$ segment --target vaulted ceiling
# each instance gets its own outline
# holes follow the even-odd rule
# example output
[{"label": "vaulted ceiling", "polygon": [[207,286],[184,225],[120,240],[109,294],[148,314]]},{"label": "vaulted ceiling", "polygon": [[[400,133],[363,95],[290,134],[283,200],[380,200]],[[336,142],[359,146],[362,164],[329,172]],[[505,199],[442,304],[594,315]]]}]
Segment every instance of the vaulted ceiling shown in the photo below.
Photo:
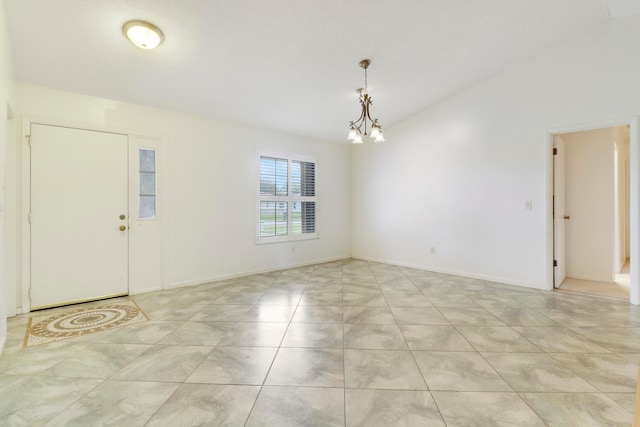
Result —
[{"label": "vaulted ceiling", "polygon": [[[374,101],[372,111],[385,128],[544,49],[615,17],[640,12],[634,0],[273,0],[58,0],[4,0],[17,81],[173,110],[231,122],[303,135],[333,142],[345,141],[348,123],[359,115],[356,90],[363,85],[363,70],[357,65],[362,58],[370,58],[369,91]],[[121,26],[130,19],[145,19],[163,29],[165,42],[154,51],[142,51],[126,41]]]}]

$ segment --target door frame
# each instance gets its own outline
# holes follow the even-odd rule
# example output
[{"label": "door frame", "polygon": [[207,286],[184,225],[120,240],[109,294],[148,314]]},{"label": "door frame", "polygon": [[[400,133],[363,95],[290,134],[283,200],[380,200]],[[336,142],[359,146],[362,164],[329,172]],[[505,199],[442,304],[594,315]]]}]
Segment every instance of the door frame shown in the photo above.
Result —
[{"label": "door frame", "polygon": [[[553,281],[553,286],[556,290],[566,277],[566,229],[566,225],[556,217],[559,213],[556,208],[561,198],[563,209],[559,214],[566,215],[566,183],[565,179],[566,173],[566,166],[564,165],[565,157],[565,144],[559,136],[563,134],[553,134],[553,184],[552,207],[553,235],[553,258],[554,262]],[[561,159],[563,161],[562,170],[562,180],[564,185],[562,187],[562,197],[558,198],[557,195],[558,171],[558,164]],[[558,238],[558,224],[562,224],[565,228],[562,231],[562,238]],[[558,277],[562,278],[558,284]],[[562,249],[560,254],[556,251]]]},{"label": "door frame", "polygon": [[[18,185],[17,192],[19,196],[18,216],[20,218],[17,231],[19,247],[18,254],[18,266],[17,295],[22,299],[17,314],[31,312],[31,300],[30,296],[31,280],[31,229],[29,221],[29,213],[31,209],[31,178],[30,145],[29,141],[31,125],[38,124],[71,128],[82,130],[126,135],[129,153],[134,145],[133,139],[146,139],[159,150],[160,161],[158,165],[159,170],[157,195],[159,200],[158,206],[159,228],[162,258],[160,280],[159,286],[146,289],[132,289],[130,273],[133,265],[138,265],[139,261],[129,253],[128,260],[129,270],[128,284],[129,296],[138,293],[165,289],[166,285],[168,252],[166,251],[167,233],[167,222],[166,171],[166,160],[164,144],[163,140],[159,137],[141,134],[130,130],[90,125],[61,120],[51,119],[29,116],[21,116],[18,153],[19,157]],[[129,183],[137,182],[137,166],[129,159],[128,167],[129,173]],[[134,208],[131,202],[133,196],[129,190],[129,204],[127,216],[130,224],[134,221],[130,216]],[[129,232],[128,243],[129,247],[136,242]]]},{"label": "door frame", "polygon": [[602,128],[629,125],[630,137],[629,173],[630,199],[629,207],[630,213],[630,228],[629,232],[630,244],[630,304],[640,305],[640,263],[638,259],[640,245],[639,222],[639,191],[640,187],[639,172],[640,163],[639,116],[630,116],[628,117],[592,122],[547,129],[546,134],[545,154],[546,172],[546,194],[547,206],[545,218],[547,240],[545,261],[546,267],[547,288],[550,290],[554,289],[554,268],[553,264],[555,244],[554,239],[553,203],[554,187],[554,160],[553,155],[554,139],[557,134],[576,132]]}]

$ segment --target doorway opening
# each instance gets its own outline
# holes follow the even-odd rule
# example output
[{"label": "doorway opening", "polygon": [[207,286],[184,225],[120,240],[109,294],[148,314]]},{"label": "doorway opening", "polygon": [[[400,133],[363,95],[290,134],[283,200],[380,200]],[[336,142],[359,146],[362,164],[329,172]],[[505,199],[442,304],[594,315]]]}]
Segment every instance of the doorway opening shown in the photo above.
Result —
[{"label": "doorway opening", "polygon": [[554,262],[553,287],[560,290],[630,300],[631,296],[631,192],[631,133],[629,124],[553,133],[553,247]]}]

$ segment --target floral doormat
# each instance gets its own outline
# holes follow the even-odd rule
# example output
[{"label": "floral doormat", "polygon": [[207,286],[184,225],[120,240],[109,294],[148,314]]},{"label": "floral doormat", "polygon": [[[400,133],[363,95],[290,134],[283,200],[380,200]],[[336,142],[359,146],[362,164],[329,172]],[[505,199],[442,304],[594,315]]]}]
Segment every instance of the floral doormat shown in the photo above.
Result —
[{"label": "floral doormat", "polygon": [[149,317],[132,301],[124,301],[107,305],[74,310],[41,316],[30,317],[23,347],[33,346],[89,334],[147,321]]}]

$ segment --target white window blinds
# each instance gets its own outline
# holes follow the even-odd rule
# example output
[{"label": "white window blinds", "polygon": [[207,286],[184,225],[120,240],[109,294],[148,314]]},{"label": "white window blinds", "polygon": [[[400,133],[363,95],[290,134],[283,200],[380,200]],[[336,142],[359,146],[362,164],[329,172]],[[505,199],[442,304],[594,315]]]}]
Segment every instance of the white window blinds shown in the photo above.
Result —
[{"label": "white window blinds", "polygon": [[304,160],[292,156],[278,155],[259,155],[259,166],[258,227],[258,243],[265,243],[312,238],[317,238],[316,213],[316,161]]}]

